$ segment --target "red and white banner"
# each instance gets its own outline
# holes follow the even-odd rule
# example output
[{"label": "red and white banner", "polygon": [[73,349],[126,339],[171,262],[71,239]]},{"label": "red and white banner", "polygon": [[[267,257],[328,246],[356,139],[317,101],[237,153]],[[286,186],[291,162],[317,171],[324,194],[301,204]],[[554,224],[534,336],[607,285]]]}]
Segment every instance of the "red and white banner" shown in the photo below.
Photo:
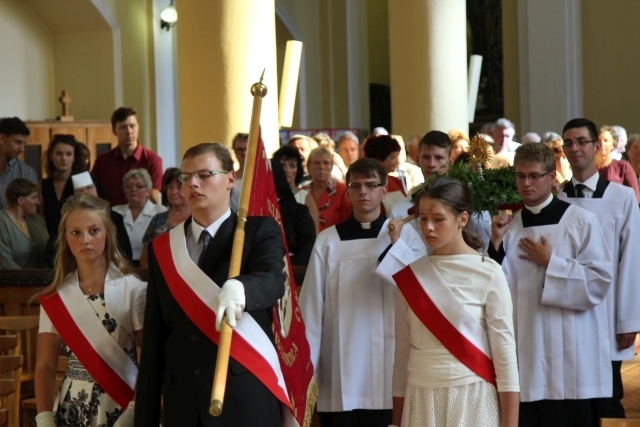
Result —
[{"label": "red and white banner", "polygon": [[[465,309],[448,287],[427,256],[422,258],[393,275],[394,280],[414,313],[433,335],[442,343],[444,347],[462,363],[479,376],[491,384],[496,385],[496,377],[486,332],[480,323],[470,314]],[[416,276],[415,271],[420,271],[420,277]]]},{"label": "red and white banner", "polygon": [[63,285],[57,292],[39,299],[40,303],[62,339],[93,378],[118,405],[125,409],[133,398],[138,368],[120,345],[115,341],[104,327],[78,288],[74,286]]},{"label": "red and white banner", "polygon": [[274,180],[260,132],[257,144],[251,193],[247,216],[272,216],[280,226],[285,247],[285,272],[288,279],[285,285],[285,294],[278,306],[274,307],[273,326],[276,347],[288,392],[293,414],[299,425],[303,427],[305,419],[310,420],[314,402],[310,405],[307,404],[307,393],[313,377],[314,368],[310,358],[310,349],[306,337],[304,323],[301,314],[296,289],[296,285],[286,243]]}]

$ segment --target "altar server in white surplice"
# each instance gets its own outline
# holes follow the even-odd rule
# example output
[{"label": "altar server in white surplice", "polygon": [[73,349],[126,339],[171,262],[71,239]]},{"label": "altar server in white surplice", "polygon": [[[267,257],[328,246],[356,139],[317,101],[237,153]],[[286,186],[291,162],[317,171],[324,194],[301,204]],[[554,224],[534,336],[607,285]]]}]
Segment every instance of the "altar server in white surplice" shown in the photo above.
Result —
[{"label": "altar server in white surplice", "polygon": [[637,263],[640,259],[640,212],[635,194],[631,188],[608,181],[599,174],[595,162],[595,158],[599,148],[598,135],[596,125],[588,119],[578,118],[570,121],[565,125],[563,133],[564,142],[563,149],[572,169],[573,177],[558,194],[559,198],[581,207],[597,215],[604,232],[608,247],[611,251],[613,277],[612,286],[606,298],[611,339],[613,382],[613,392],[612,403],[615,416],[623,419],[625,412],[621,400],[623,396],[623,387],[620,369],[622,361],[634,358],[634,343],[636,334],[640,329],[640,287],[637,282]]},{"label": "altar server in white surplice", "polygon": [[324,230],[317,237],[300,295],[300,304],[317,378],[319,394],[317,406],[322,426],[354,426],[359,425],[387,427],[391,420],[392,399],[391,382],[394,350],[395,288],[391,275],[426,253],[422,240],[412,227],[402,227],[401,220],[387,220],[381,213],[381,202],[386,194],[386,173],[378,160],[364,158],[355,162],[350,166],[346,177],[353,214],[348,220]]},{"label": "altar server in white surplice", "polygon": [[514,161],[518,190],[526,207],[511,218],[503,213],[493,218],[491,243],[487,252],[502,265],[512,294],[521,392],[520,426],[598,426],[598,418],[611,415],[610,402],[612,387],[607,306],[603,303],[611,284],[611,259],[602,230],[594,214],[556,198],[550,193],[554,180],[555,154],[543,144],[527,144],[517,148]]}]

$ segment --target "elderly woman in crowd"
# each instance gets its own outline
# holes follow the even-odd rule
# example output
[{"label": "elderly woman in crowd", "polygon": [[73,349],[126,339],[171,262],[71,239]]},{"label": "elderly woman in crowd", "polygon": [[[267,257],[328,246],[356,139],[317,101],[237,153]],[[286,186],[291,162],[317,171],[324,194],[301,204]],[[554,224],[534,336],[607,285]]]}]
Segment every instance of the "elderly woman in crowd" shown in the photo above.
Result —
[{"label": "elderly woman in crowd", "polygon": [[[333,155],[327,148],[319,147],[312,150],[308,158],[307,167],[309,175],[311,179],[311,183],[305,186],[300,189],[301,195],[305,195],[305,205],[307,205],[311,214],[317,209],[317,215],[314,219],[318,232],[335,224],[341,223],[351,216],[352,208],[348,197],[346,184],[338,181],[331,176],[331,172],[333,163],[332,159]],[[295,197],[299,201],[301,196]]]},{"label": "elderly woman in crowd", "polygon": [[[383,167],[387,174],[394,172],[399,167],[401,146],[391,135],[382,135],[374,136],[368,138],[364,149],[365,157],[375,159],[381,162]],[[389,217],[394,204],[406,197],[406,191],[401,180],[396,177],[387,175],[387,196],[382,200],[383,206],[383,213]]]},{"label": "elderly woman in crowd", "polygon": [[323,147],[328,149],[332,153],[333,163],[331,175],[336,179],[340,181],[344,181],[346,176],[347,168],[342,158],[336,151],[336,143],[328,134],[320,132],[322,133],[315,133],[312,137],[317,143],[319,147]]},{"label": "elderly woman in crowd", "polygon": [[155,215],[151,220],[142,239],[143,247],[139,261],[142,268],[148,268],[147,260],[147,248],[152,239],[165,232],[170,230],[187,219],[191,214],[190,208],[183,194],[182,187],[179,177],[181,172],[179,168],[172,167],[167,169],[164,173],[162,181],[162,199],[164,204],[166,200],[167,211]]},{"label": "elderly woman in crowd", "polygon": [[6,208],[0,212],[0,268],[4,269],[47,268],[44,259],[44,253],[49,237],[45,222],[36,212],[40,201],[38,185],[26,179],[18,178],[8,184],[5,191]]},{"label": "elderly woman in crowd", "polygon": [[601,176],[609,181],[618,183],[632,188],[634,191],[639,202],[640,202],[640,189],[638,183],[637,177],[631,165],[626,161],[613,159],[612,152],[615,146],[614,134],[612,130],[609,126],[603,126],[599,128],[598,138],[600,145],[600,151],[596,153],[596,165]]},{"label": "elderly woman in crowd", "polygon": [[149,199],[152,187],[152,182],[149,174],[146,169],[139,168],[131,170],[124,175],[123,180],[125,196],[127,200],[127,204],[114,206],[113,210],[123,216],[132,249],[133,264],[137,266],[141,255],[143,244],[142,239],[152,218],[158,214],[167,211],[166,206],[153,204]]}]

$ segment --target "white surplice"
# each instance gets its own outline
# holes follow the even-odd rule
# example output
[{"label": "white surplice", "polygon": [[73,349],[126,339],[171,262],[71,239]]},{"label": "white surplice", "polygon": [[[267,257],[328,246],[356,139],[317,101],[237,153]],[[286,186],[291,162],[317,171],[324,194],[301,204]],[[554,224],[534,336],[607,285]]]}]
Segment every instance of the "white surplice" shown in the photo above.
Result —
[{"label": "white surplice", "polygon": [[392,246],[379,264],[378,258],[390,244],[386,220],[377,238],[341,241],[335,226],[330,227],[318,235],[305,277],[300,297],[300,307],[304,320],[311,353],[311,359],[315,366],[319,393],[317,407],[319,412],[338,412],[356,409],[392,409],[392,374],[395,340],[395,302],[396,288],[390,276],[406,265],[426,254],[426,248],[420,236],[410,227],[403,227],[400,239]]},{"label": "white surplice", "polygon": [[[547,399],[557,400],[611,397],[612,391],[611,356],[606,304],[601,304],[611,285],[611,263],[602,230],[594,214],[570,205],[557,224],[523,227],[521,213],[515,215],[503,240],[506,255],[502,264],[512,294],[522,403]],[[518,247],[519,240],[527,236],[540,243],[541,236],[545,237],[553,250],[547,269],[519,257],[523,252]]]},{"label": "white surplice", "polygon": [[635,345],[621,351],[617,347],[616,334],[623,333],[630,333],[640,331],[640,287],[638,283],[638,264],[640,260],[640,211],[634,191],[630,188],[610,181],[604,193],[601,198],[569,198],[565,192],[559,192],[559,198],[583,208],[597,215],[603,230],[607,245],[610,251],[613,262],[613,278],[612,285],[606,298],[611,339],[612,360],[629,360],[634,358]]}]

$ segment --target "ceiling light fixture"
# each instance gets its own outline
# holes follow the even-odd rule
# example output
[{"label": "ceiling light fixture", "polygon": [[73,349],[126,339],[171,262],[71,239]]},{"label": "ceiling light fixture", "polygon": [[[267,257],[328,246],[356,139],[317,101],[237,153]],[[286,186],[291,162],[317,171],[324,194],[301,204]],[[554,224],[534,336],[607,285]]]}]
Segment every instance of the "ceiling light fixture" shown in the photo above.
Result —
[{"label": "ceiling light fixture", "polygon": [[161,12],[160,17],[160,23],[161,29],[165,29],[165,30],[169,31],[169,29],[175,25],[178,19],[178,14],[176,9],[173,4],[175,1],[171,0],[169,5]]}]

